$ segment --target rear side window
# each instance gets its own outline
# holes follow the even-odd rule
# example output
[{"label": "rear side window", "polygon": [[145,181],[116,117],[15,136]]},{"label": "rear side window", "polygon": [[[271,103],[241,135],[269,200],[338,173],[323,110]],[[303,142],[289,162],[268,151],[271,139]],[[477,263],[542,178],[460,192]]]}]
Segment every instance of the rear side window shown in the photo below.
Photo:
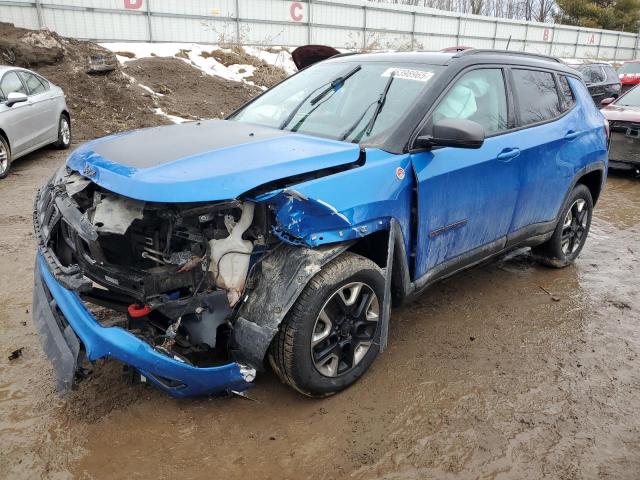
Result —
[{"label": "rear side window", "polygon": [[601,66],[597,65],[588,65],[581,68],[580,70],[583,75],[585,82],[590,83],[601,83],[606,80],[606,76]]},{"label": "rear side window", "polygon": [[520,69],[514,69],[512,73],[515,92],[517,100],[517,111],[522,126],[550,120],[560,115],[561,112],[559,98],[553,74],[541,71]]},{"label": "rear side window", "polygon": [[566,111],[570,109],[575,103],[575,97],[572,91],[568,81],[567,77],[563,75],[558,75],[558,82],[560,94],[562,111]]},{"label": "rear side window", "polygon": [[20,76],[21,75],[29,91],[29,95],[36,95],[45,92],[46,88],[39,78],[32,74],[25,72],[20,72]]}]

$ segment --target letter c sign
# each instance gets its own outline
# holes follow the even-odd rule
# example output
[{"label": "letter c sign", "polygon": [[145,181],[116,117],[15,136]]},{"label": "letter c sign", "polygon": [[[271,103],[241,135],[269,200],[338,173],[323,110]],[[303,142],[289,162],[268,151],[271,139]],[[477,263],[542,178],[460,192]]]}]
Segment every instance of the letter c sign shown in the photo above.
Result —
[{"label": "letter c sign", "polygon": [[136,10],[141,8],[143,1],[144,0],[124,0],[124,8],[127,9]]},{"label": "letter c sign", "polygon": [[295,1],[291,3],[289,10],[290,16],[293,21],[298,22],[302,21],[304,17],[303,10],[303,5],[299,2]]}]

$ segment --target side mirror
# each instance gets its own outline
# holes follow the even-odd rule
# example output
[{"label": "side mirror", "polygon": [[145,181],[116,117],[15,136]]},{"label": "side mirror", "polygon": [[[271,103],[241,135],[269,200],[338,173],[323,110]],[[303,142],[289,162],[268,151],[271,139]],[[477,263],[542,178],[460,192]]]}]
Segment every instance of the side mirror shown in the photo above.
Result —
[{"label": "side mirror", "polygon": [[417,148],[426,148],[434,145],[451,147],[476,149],[482,147],[485,137],[484,128],[476,122],[464,119],[446,118],[434,123],[431,136],[427,134],[418,136],[415,143]]},{"label": "side mirror", "polygon": [[615,99],[614,97],[610,97],[604,99],[600,101],[601,106],[606,106],[611,104]]},{"label": "side mirror", "polygon": [[8,107],[12,107],[13,105],[17,103],[26,102],[28,99],[27,95],[23,93],[16,92],[12,92],[8,94],[6,102],[5,102]]}]

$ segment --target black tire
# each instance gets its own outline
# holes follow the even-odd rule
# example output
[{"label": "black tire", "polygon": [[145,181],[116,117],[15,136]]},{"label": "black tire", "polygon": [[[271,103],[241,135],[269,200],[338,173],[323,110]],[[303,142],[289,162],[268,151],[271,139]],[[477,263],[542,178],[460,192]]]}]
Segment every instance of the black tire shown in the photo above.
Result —
[{"label": "black tire", "polygon": [[[592,220],[593,208],[593,199],[590,191],[584,184],[578,184],[572,191],[559,218],[558,223],[551,238],[543,244],[533,249],[536,259],[546,265],[557,268],[563,268],[573,263],[580,253],[586,241]],[[571,223],[568,227],[566,224],[569,218],[569,212],[571,212]],[[583,201],[583,210],[578,209]]]},{"label": "black tire", "polygon": [[[61,149],[68,149],[71,143],[72,138],[71,131],[71,125],[69,117],[65,114],[61,114],[59,119],[58,128],[58,140],[54,144],[55,147]],[[67,129],[65,134],[65,124]]]},{"label": "black tire", "polygon": [[11,165],[11,152],[8,143],[4,137],[0,134],[0,179],[3,179],[7,177],[9,173]]},{"label": "black tire", "polygon": [[[319,398],[334,394],[348,387],[355,382],[367,371],[379,352],[380,324],[380,314],[375,324],[369,318],[375,318],[375,306],[381,314],[384,288],[384,278],[381,270],[373,261],[347,251],[325,266],[307,285],[283,321],[270,349],[269,360],[273,369],[283,382],[305,395]],[[318,349],[328,350],[334,340],[343,354],[337,361],[335,377],[329,374],[329,363],[319,367],[316,362]],[[313,347],[313,336],[321,325],[320,315],[330,308],[335,312],[331,322],[331,332],[327,338]],[[346,307],[344,290],[349,290],[349,301],[354,295],[354,306]],[[355,319],[358,309],[355,304],[361,305],[360,314],[364,308],[364,316],[359,316],[360,320]],[[349,339],[358,345],[341,349],[348,343]],[[363,285],[356,294],[352,295],[359,283]],[[340,373],[340,368],[348,367],[350,361],[352,366]],[[350,314],[344,313],[345,309],[354,309]],[[365,299],[366,294],[370,296],[371,300]],[[367,347],[366,353],[359,350]],[[319,369],[324,368],[325,374]]]}]

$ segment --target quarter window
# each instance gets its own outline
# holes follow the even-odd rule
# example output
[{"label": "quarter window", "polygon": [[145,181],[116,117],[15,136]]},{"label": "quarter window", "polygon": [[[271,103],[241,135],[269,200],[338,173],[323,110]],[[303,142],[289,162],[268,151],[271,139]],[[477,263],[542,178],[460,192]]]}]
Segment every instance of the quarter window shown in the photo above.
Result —
[{"label": "quarter window", "polygon": [[27,94],[27,93],[22,82],[18,76],[15,72],[12,71],[5,74],[0,83],[0,89],[6,99],[9,94],[14,92]]},{"label": "quarter window", "polygon": [[478,69],[464,74],[449,91],[435,110],[432,117],[434,123],[444,118],[462,118],[477,122],[484,127],[485,132],[488,136],[508,129],[507,102],[503,74],[501,69]]},{"label": "quarter window", "polygon": [[517,106],[521,125],[528,125],[545,121],[550,120],[560,115],[561,111],[558,92],[557,93],[554,77],[551,73],[541,71],[520,69],[513,69],[513,81],[516,94]]},{"label": "quarter window", "polygon": [[563,75],[559,75],[558,78],[559,89],[561,98],[562,110],[565,111],[569,110],[575,103],[575,98],[567,79],[567,77]]},{"label": "quarter window", "polygon": [[28,89],[30,95],[36,95],[44,92],[46,89],[44,85],[39,78],[32,74],[25,72],[21,72],[20,74],[25,82]]}]

